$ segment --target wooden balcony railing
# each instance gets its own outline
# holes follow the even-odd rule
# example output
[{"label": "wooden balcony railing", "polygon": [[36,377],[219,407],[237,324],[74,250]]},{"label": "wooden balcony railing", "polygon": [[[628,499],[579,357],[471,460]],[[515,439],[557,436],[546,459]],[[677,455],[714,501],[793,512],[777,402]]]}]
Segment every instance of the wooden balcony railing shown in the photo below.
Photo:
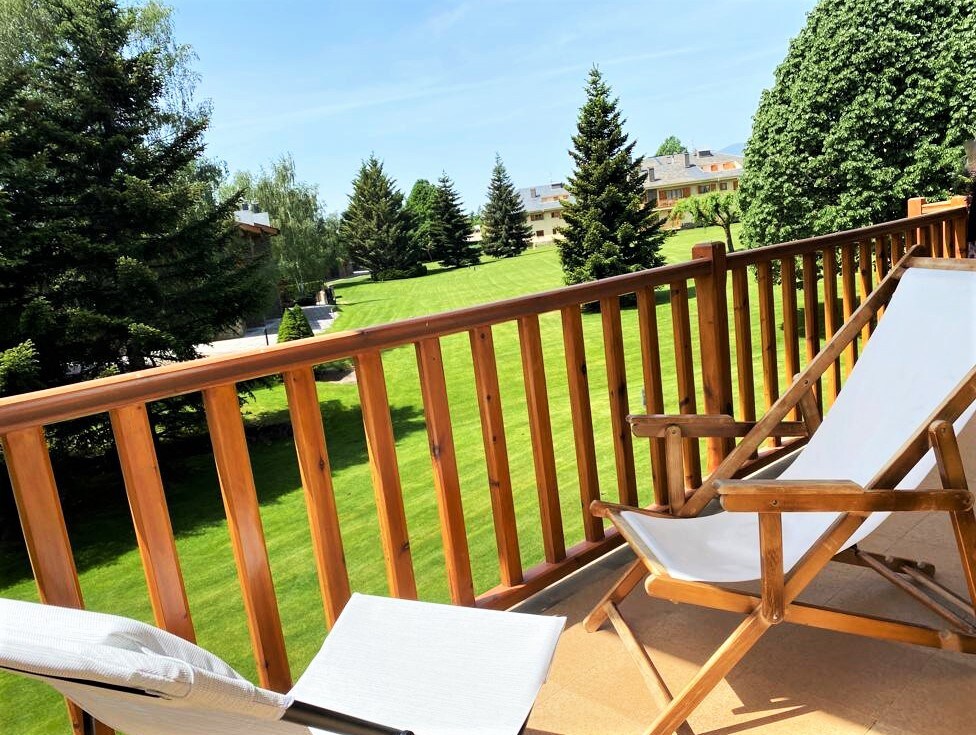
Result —
[{"label": "wooden balcony railing", "polygon": [[[0,435],[36,583],[43,602],[78,607],[83,600],[45,438],[45,426],[93,414],[109,413],[156,624],[192,641],[194,633],[146,404],[174,395],[202,392],[218,477],[261,684],[280,691],[290,687],[291,678],[236,386],[239,382],[276,373],[283,376],[325,616],[330,626],[351,594],[313,365],[343,358],[354,358],[390,595],[411,598],[417,595],[382,352],[408,344],[415,347],[450,596],[456,604],[507,608],[617,546],[621,540],[585,510],[600,495],[595,431],[611,435],[617,500],[637,504],[639,484],[627,414],[641,411],[626,371],[620,296],[635,294],[646,411],[661,414],[673,389],[680,412],[728,413],[752,421],[819,350],[821,329],[828,340],[907,248],[923,243],[935,257],[961,257],[965,238],[965,203],[958,198],[932,206],[912,199],[909,219],[726,255],[722,242],[696,245],[691,261],[504,301],[278,345],[248,353],[215,357],[0,399]],[[503,322],[517,325],[542,538],[542,558],[526,559],[521,556],[493,333]],[[539,318],[551,312],[560,315],[571,416],[583,537],[570,545],[565,538],[555,456]],[[492,589],[475,589],[459,481],[458,452],[482,454],[486,462],[500,584]],[[443,337],[462,332],[469,336],[483,439],[482,447],[455,447],[441,345]],[[593,422],[581,305],[599,302],[610,411],[608,425]],[[710,439],[702,459],[698,443],[689,441],[682,473],[691,487],[731,449],[730,439]],[[816,390],[822,409],[831,405],[858,356],[855,344],[837,362]],[[654,501],[667,503],[667,472],[661,440],[652,440],[650,466]],[[674,350],[674,389],[662,379],[662,358],[668,348]],[[670,325],[658,324],[658,301],[669,303]],[[759,325],[752,324],[750,301],[758,300]]]}]

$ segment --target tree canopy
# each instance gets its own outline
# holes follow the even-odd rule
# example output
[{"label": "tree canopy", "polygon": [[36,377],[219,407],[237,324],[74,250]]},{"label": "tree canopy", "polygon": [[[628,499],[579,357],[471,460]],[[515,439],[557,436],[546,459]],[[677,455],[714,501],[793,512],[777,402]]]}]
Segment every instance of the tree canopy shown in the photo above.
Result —
[{"label": "tree canopy", "polygon": [[774,86],[762,94],[745,155],[745,172],[742,183],[743,237],[751,247],[852,228],[905,216],[906,199],[915,195],[942,198],[958,184],[964,140],[972,137],[976,120],[976,89],[971,74],[976,65],[976,12],[967,0],[822,0],[808,16],[806,26],[791,43],[787,56],[776,70]]},{"label": "tree canopy", "polygon": [[566,187],[575,199],[563,202],[563,216],[566,223],[559,241],[560,257],[567,284],[577,283],[661,265],[664,261],[659,252],[665,238],[660,216],[645,204],[644,177],[640,169],[641,158],[632,155],[637,141],[629,141],[616,98],[611,98],[611,90],[595,67],[590,72],[586,90],[587,98],[579,113],[577,133],[572,137],[573,149],[569,152],[575,167]]},{"label": "tree canopy", "polygon": [[168,36],[167,16],[147,17],[144,9],[121,7],[113,0],[51,1],[5,4],[5,13],[20,8],[41,14],[45,22],[20,38],[19,51],[10,47],[17,39],[4,34],[0,64],[0,218],[5,232],[0,257],[0,364],[4,365],[3,391],[10,392],[40,385],[50,386],[197,356],[195,344],[206,343],[250,311],[262,294],[262,258],[235,232],[229,215],[234,203],[217,200],[220,169],[202,159],[203,137],[209,121],[206,109],[189,105],[185,78],[174,80],[174,46]]},{"label": "tree canopy", "polygon": [[379,281],[422,275],[425,271],[420,250],[410,237],[410,215],[404,210],[402,193],[396,189],[395,182],[385,174],[382,163],[372,154],[362,165],[353,185],[353,192],[349,198],[349,204],[341,219],[340,235],[354,263],[371,271],[372,278]]},{"label": "tree canopy", "polygon": [[500,156],[496,154],[495,161],[489,185],[487,202],[482,212],[482,246],[486,254],[495,257],[512,257],[525,251],[531,243],[532,231],[526,220],[526,213],[523,203],[508,174]]},{"label": "tree canopy", "polygon": [[444,173],[439,179],[431,213],[430,234],[432,253],[444,267],[460,267],[477,264],[480,258],[480,246],[468,240],[472,233],[472,226],[469,218],[462,208],[459,194],[455,190],[452,180]]},{"label": "tree canopy", "polygon": [[319,200],[317,186],[298,181],[294,159],[289,153],[273,161],[269,170],[262,168],[256,177],[247,172],[239,172],[224,190],[241,192],[244,199],[258,204],[262,211],[267,211],[273,226],[279,229],[279,234],[271,239],[272,254],[276,265],[279,287],[286,297],[299,297],[318,289],[323,281],[338,270],[348,257],[338,233],[339,223],[338,216],[326,214]]},{"label": "tree canopy", "polygon": [[679,154],[688,152],[687,148],[682,143],[679,138],[673,135],[670,135],[661,143],[654,156],[661,156]]},{"label": "tree canopy", "polygon": [[425,255],[427,260],[435,260],[430,238],[430,230],[434,207],[437,196],[437,186],[425,179],[418,179],[414,184],[406,200],[405,208],[411,217],[410,236],[415,246]]},{"label": "tree canopy", "polygon": [[722,227],[725,234],[727,251],[734,252],[734,247],[731,229],[731,225],[739,221],[740,213],[737,192],[711,192],[704,195],[688,197],[678,200],[669,215],[672,220],[680,222],[685,215],[689,215],[697,227],[718,226]]}]

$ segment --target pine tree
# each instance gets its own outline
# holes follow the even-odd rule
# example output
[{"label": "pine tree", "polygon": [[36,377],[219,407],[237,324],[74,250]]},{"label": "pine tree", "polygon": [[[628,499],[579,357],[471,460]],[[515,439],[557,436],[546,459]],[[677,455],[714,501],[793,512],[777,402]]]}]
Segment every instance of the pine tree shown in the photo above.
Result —
[{"label": "pine tree", "polygon": [[314,336],[311,326],[301,306],[296,304],[295,306],[285,309],[278,329],[277,338],[277,342],[280,343]]},{"label": "pine tree", "polygon": [[488,200],[482,213],[482,246],[486,254],[495,257],[512,257],[525,251],[531,243],[532,231],[526,220],[526,212],[523,203],[509,177],[500,156],[496,154],[494,165],[488,191]]},{"label": "pine tree", "polygon": [[[28,384],[12,375],[18,365],[26,366],[30,380],[49,386],[196,357],[195,345],[207,342],[261,304],[266,253],[254,253],[234,229],[229,216],[234,204],[215,199],[219,169],[201,159],[208,120],[206,109],[172,103],[172,39],[147,36],[136,7],[120,7],[112,0],[31,3],[25,12],[43,12],[44,30],[21,40],[25,47],[0,62],[0,220],[3,224],[3,243],[0,249],[0,362],[8,367],[3,389],[9,393]],[[34,359],[14,359],[30,342]]]},{"label": "pine tree", "polygon": [[471,219],[464,213],[459,196],[450,178],[445,173],[438,179],[437,194],[432,207],[429,233],[433,255],[446,267],[461,267],[476,264],[480,261],[480,247],[468,240],[472,233]]},{"label": "pine tree", "polygon": [[653,210],[652,204],[644,205],[643,175],[640,170],[641,158],[632,156],[637,141],[628,142],[617,100],[610,97],[611,91],[595,66],[590,73],[586,91],[587,99],[578,116],[578,133],[572,137],[574,148],[569,152],[576,166],[567,187],[575,200],[563,202],[563,214],[566,224],[562,229],[563,238],[558,244],[566,282],[572,284],[657,266],[664,263],[659,251],[666,236],[661,219]]},{"label": "pine tree", "polygon": [[411,216],[411,222],[410,235],[415,245],[425,256],[427,260],[433,260],[430,238],[430,226],[432,211],[437,195],[437,187],[426,179],[418,179],[414,184],[406,201],[405,208]]},{"label": "pine tree", "polygon": [[340,235],[348,249],[354,263],[370,270],[373,280],[379,281],[418,276],[424,273],[423,256],[410,237],[410,217],[403,205],[403,195],[395,187],[395,182],[384,173],[382,163],[372,154],[362,165],[354,182],[349,204],[342,216]]}]

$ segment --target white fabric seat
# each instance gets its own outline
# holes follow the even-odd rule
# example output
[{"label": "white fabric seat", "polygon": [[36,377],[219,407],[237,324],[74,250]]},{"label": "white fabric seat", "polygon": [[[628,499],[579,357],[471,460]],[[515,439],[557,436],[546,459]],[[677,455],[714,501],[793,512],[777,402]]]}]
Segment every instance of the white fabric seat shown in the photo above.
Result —
[{"label": "white fabric seat", "polygon": [[358,595],[353,596],[306,672],[287,695],[264,690],[245,680],[218,657],[165,631],[125,618],[86,611],[0,599],[0,667],[45,681],[99,720],[127,735],[304,735],[333,732],[282,721],[287,711],[297,701],[423,735],[443,735],[460,732],[513,735],[520,730],[546,677],[565,618],[490,611]]},{"label": "white fabric seat", "polygon": [[[825,420],[795,461],[779,476],[785,480],[849,480],[863,485],[868,483],[976,363],[976,272],[911,268],[904,273],[884,314]],[[757,580],[760,575],[758,515],[726,512],[684,519],[659,519],[626,511],[622,514],[672,578],[691,581],[730,582]],[[839,515],[834,513],[787,513],[783,515],[784,567],[788,572]],[[972,420],[976,403],[954,423],[969,477],[976,480],[976,421]],[[940,488],[933,452],[929,451],[897,488]],[[860,541],[883,522],[887,513],[874,513],[849,540],[848,547]]]}]

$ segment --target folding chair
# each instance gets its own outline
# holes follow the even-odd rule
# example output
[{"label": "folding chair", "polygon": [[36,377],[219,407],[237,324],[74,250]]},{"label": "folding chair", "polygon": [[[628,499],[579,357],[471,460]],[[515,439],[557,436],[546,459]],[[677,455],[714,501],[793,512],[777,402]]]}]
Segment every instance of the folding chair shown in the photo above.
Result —
[{"label": "folding chair", "polygon": [[[726,416],[628,416],[635,435],[664,438],[669,472],[670,507],[641,509],[596,501],[591,512],[611,520],[638,558],[583,622],[593,632],[609,619],[663,707],[648,734],[690,733],[687,717],[771,626],[784,622],[968,653],[976,653],[976,518],[966,476],[976,478],[976,323],[976,263],[914,257],[914,251],[900,261],[759,422],[749,425]],[[675,697],[616,607],[643,579],[649,596],[744,614],[746,618]],[[799,603],[796,599],[831,559],[871,568],[944,619],[948,627],[940,629]],[[969,595],[968,600],[936,582],[932,565],[863,552],[856,545],[893,512],[942,511],[950,514]],[[813,389],[818,379],[882,308],[884,313],[838,397],[821,424]],[[698,489],[684,491],[681,441],[710,435],[743,437]],[[773,480],[747,476],[751,459],[768,436],[809,434],[808,442]],[[759,595],[721,587],[722,583],[759,580]],[[804,423],[783,421],[798,406]]]},{"label": "folding chair", "polygon": [[359,595],[353,596],[305,673],[287,695],[255,687],[216,656],[172,634],[130,619],[86,611],[0,599],[0,669],[46,682],[86,711],[86,727],[94,734],[92,717],[127,735],[304,735],[323,733],[339,735],[445,735],[462,732],[512,735],[523,729],[535,698],[546,677],[564,618],[491,611]]}]

